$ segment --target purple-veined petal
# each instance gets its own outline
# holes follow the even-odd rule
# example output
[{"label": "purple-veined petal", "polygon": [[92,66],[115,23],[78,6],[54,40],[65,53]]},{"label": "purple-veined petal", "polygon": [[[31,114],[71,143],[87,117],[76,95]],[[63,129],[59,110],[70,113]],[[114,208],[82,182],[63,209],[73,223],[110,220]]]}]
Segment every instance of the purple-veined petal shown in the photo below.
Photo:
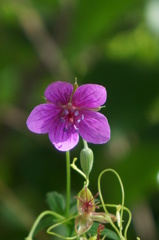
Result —
[{"label": "purple-veined petal", "polygon": [[106,90],[103,86],[95,84],[85,84],[83,85],[78,87],[73,96],[72,100],[72,104],[77,107],[82,108],[98,108],[105,103],[107,96]]},{"label": "purple-veined petal", "polygon": [[53,145],[60,151],[67,151],[73,148],[78,143],[79,139],[79,134],[71,127],[66,131],[64,130],[66,126],[65,123],[62,122],[57,120],[53,127],[49,133],[49,138]]},{"label": "purple-veined petal", "polygon": [[75,228],[78,235],[79,236],[81,235],[90,229],[93,223],[93,219],[92,221],[91,217],[87,217],[83,215],[80,215],[76,217],[75,222]]},{"label": "purple-veined petal", "polygon": [[65,82],[58,81],[49,85],[46,89],[44,94],[48,102],[52,102],[52,103],[65,105],[66,104],[70,101],[71,93],[72,95],[73,88],[72,84]]},{"label": "purple-veined petal", "polygon": [[61,109],[55,105],[54,104],[46,103],[47,104],[42,104],[35,107],[30,114],[27,120],[27,126],[31,132],[38,133],[38,134],[43,133],[41,134],[47,133],[49,132],[53,125],[55,120],[58,116],[61,111]]},{"label": "purple-veined petal", "polygon": [[84,118],[79,124],[79,133],[83,139],[90,143],[99,144],[106,143],[110,138],[110,127],[108,123],[107,118],[102,114],[98,112],[95,112],[87,110],[83,110],[81,111],[83,114]]}]

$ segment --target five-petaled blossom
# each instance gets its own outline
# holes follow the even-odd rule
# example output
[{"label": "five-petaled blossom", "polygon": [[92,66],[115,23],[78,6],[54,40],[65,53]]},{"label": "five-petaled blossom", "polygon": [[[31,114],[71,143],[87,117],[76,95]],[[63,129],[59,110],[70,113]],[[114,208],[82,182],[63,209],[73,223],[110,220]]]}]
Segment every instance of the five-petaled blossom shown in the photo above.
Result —
[{"label": "five-petaled blossom", "polygon": [[107,95],[106,90],[103,86],[95,84],[86,84],[76,87],[76,84],[73,85],[69,83],[65,82],[58,81],[51,84],[47,87],[44,94],[46,99],[46,103],[36,106],[32,111],[29,116],[27,120],[27,125],[30,131],[35,133],[42,134],[49,133],[49,138],[52,143],[58,150],[63,151],[67,151],[71,149],[79,142],[79,133],[82,138],[86,141],[91,143],[98,144],[106,143],[110,138],[110,128],[106,117],[102,114],[98,112],[101,106],[105,103]]},{"label": "five-petaled blossom", "polygon": [[95,208],[99,208],[97,204],[94,199],[95,199],[98,194],[98,192],[93,198],[93,196],[90,190],[86,187],[79,192],[78,196],[74,197],[77,199],[77,206],[79,215],[76,217],[75,222],[75,229],[78,235],[79,236],[84,233],[88,231],[91,227],[93,225],[93,221],[96,221],[100,223],[110,223],[110,218],[113,222],[116,221],[116,216],[112,214],[107,214],[104,212],[95,212]]}]

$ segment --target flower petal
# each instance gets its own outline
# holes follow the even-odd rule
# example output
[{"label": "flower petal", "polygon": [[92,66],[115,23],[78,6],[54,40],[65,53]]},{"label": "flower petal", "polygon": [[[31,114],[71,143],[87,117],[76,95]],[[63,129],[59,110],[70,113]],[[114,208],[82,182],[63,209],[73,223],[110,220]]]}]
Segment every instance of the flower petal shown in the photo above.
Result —
[{"label": "flower petal", "polygon": [[30,131],[40,134],[40,133],[45,134],[43,133],[48,133],[52,127],[54,123],[54,119],[56,119],[61,110],[60,108],[53,104],[47,103],[49,104],[42,104],[35,107],[30,114],[27,120],[27,127],[28,127]]},{"label": "flower petal", "polygon": [[103,86],[95,84],[85,84],[79,87],[78,87],[73,96],[72,101],[73,105],[77,107],[88,108],[98,108],[105,103],[107,95],[106,90]]},{"label": "flower petal", "polygon": [[63,151],[67,151],[73,148],[78,143],[79,139],[79,134],[71,127],[66,131],[64,131],[65,127],[65,123],[62,122],[57,120],[53,127],[49,133],[49,138],[52,143],[58,150]]},{"label": "flower petal", "polygon": [[105,143],[110,140],[110,127],[108,123],[107,118],[102,114],[98,112],[95,112],[87,110],[82,110],[82,111],[84,118],[79,124],[79,133],[82,137],[82,138],[88,142],[96,144],[100,144]]},{"label": "flower petal", "polygon": [[64,105],[70,101],[71,93],[72,95],[73,88],[72,84],[65,82],[58,81],[49,85],[46,89],[44,94],[47,100],[48,101],[56,104],[60,104]]},{"label": "flower petal", "polygon": [[90,218],[88,218],[82,215],[80,215],[76,217],[75,222],[75,228],[78,235],[79,236],[81,235],[90,229],[93,223],[93,220]]}]

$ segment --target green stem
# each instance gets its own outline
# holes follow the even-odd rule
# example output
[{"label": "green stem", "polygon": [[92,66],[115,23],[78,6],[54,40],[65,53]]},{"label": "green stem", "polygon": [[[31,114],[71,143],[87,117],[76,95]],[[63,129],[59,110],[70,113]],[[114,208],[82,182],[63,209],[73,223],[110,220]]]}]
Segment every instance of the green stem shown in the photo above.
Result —
[{"label": "green stem", "polygon": [[34,233],[36,228],[41,220],[41,219],[47,215],[51,215],[59,219],[63,220],[64,218],[64,217],[54,212],[47,210],[49,211],[45,211],[40,214],[37,218],[33,225],[27,238],[24,239],[27,240],[32,240],[33,238]]},{"label": "green stem", "polygon": [[68,150],[66,153],[66,190],[67,194],[66,205],[66,215],[68,218],[69,213],[70,203],[70,153]]},{"label": "green stem", "polygon": [[88,146],[87,142],[83,139],[81,140],[83,140],[84,148],[88,148]]},{"label": "green stem", "polygon": [[78,216],[79,215],[75,215],[71,217],[63,220],[60,222],[58,222],[52,226],[47,229],[47,233],[51,235],[53,235],[57,237],[62,239],[69,240],[78,239],[78,236],[76,235],[72,237],[67,237],[57,234],[59,233],[52,232],[52,228],[53,229],[70,221]]},{"label": "green stem", "polygon": [[[130,211],[127,207],[123,206],[123,210],[125,210],[128,214],[129,218],[128,216],[128,221],[125,228],[124,235],[125,239],[127,239],[127,232],[130,225],[132,219],[132,215]],[[105,207],[117,208],[118,206],[119,205],[113,204],[105,204]],[[102,203],[101,205],[98,205],[99,208],[103,207]],[[136,239],[139,240],[141,239]]]},{"label": "green stem", "polygon": [[73,162],[70,166],[75,170],[81,175],[85,178],[86,182],[84,182],[84,187],[88,187],[89,183],[89,179],[87,177],[75,164],[75,163],[77,160],[77,158],[75,158],[74,157]]}]

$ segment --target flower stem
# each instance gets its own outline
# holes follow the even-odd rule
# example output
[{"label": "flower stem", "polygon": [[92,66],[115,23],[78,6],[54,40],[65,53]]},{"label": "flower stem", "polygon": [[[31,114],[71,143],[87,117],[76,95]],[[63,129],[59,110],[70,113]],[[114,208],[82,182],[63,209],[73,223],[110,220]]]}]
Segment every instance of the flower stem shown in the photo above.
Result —
[{"label": "flower stem", "polygon": [[83,140],[84,148],[88,148],[88,146],[87,142],[83,139],[81,140]]},{"label": "flower stem", "polygon": [[47,233],[51,235],[53,235],[57,237],[62,239],[69,240],[78,239],[78,236],[77,235],[70,237],[63,236],[58,234],[58,233],[53,232],[52,229],[53,229],[61,225],[63,225],[68,222],[72,220],[73,219],[74,219],[79,215],[76,215],[72,216],[61,221],[56,223],[47,229]]},{"label": "flower stem", "polygon": [[66,206],[66,216],[70,215],[69,214],[70,202],[70,153],[68,150],[66,153],[66,189],[67,193]]},{"label": "flower stem", "polygon": [[51,215],[57,218],[58,219],[59,219],[63,220],[64,218],[64,217],[54,212],[48,210],[43,212],[37,217],[37,218],[33,225],[27,238],[24,239],[27,240],[32,240],[33,238],[33,236],[35,232],[35,230],[41,220],[41,219],[47,215]]},{"label": "flower stem", "polygon": [[73,162],[70,166],[75,170],[86,179],[86,182],[84,182],[84,187],[88,187],[89,183],[89,179],[87,177],[75,164],[75,163],[77,160],[77,158],[75,158],[74,157]]}]

